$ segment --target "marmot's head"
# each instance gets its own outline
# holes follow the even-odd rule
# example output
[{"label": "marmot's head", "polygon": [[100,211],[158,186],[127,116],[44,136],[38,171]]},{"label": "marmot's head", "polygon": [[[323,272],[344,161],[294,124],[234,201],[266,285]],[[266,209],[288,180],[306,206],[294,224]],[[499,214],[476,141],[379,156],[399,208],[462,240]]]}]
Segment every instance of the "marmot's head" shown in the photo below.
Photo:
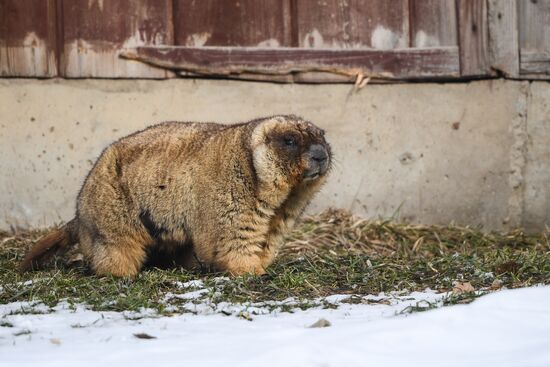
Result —
[{"label": "marmot's head", "polygon": [[286,115],[267,118],[259,122],[253,131],[251,141],[254,167],[260,181],[293,187],[302,183],[314,182],[318,180],[324,179],[331,166],[332,155],[330,146],[325,139],[323,130],[311,123],[293,115]]}]

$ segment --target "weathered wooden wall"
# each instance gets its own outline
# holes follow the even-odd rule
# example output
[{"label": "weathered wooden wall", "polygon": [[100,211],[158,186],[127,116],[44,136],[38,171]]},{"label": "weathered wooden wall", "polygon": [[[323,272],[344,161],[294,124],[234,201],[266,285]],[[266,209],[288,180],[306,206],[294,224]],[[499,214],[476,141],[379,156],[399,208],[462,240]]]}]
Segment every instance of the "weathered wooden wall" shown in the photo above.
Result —
[{"label": "weathered wooden wall", "polygon": [[146,45],[152,45],[173,44],[172,6],[170,0],[65,0],[60,2],[59,12],[63,26],[62,31],[59,35],[62,46],[62,61],[59,74],[66,77],[131,77],[160,78],[168,76],[166,71],[148,66],[143,64],[120,59],[117,53],[122,49]]},{"label": "weathered wooden wall", "polygon": [[458,46],[457,26],[456,5],[455,0],[409,0],[410,6],[411,39],[410,43],[412,47],[421,47]]},{"label": "weathered wooden wall", "polygon": [[58,75],[56,37],[56,0],[37,1],[33,0],[0,0],[0,76],[51,77]]},{"label": "weathered wooden wall", "polygon": [[211,0],[174,0],[174,21],[175,45],[194,47],[209,46],[273,47],[292,47],[291,32],[290,0],[265,0],[261,1],[253,0],[227,1]]},{"label": "weathered wooden wall", "polygon": [[[550,78],[550,0],[527,1],[519,0],[238,0],[0,0],[0,76],[88,78],[168,78],[180,75],[216,75],[249,79],[308,82],[350,81],[355,79],[354,73],[382,76],[398,79],[505,77],[522,78]],[[212,73],[208,65],[223,65],[225,72]],[[136,57],[124,59],[119,57],[121,53],[130,49]],[[279,72],[285,68],[293,71],[286,73]],[[154,60],[146,59],[152,54],[156,55]]]},{"label": "weathered wooden wall", "polygon": [[543,78],[548,78],[550,75],[550,0],[538,0],[536,1],[520,1],[518,10],[519,23],[520,73],[524,74],[536,79]]}]

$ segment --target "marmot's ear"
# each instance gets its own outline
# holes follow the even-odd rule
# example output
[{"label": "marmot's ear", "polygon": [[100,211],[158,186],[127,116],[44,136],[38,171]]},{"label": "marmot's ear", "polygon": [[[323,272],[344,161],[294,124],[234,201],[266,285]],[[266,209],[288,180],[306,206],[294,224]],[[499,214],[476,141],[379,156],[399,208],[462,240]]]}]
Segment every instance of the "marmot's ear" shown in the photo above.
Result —
[{"label": "marmot's ear", "polygon": [[269,120],[266,120],[261,122],[253,129],[251,137],[251,149],[254,150],[261,145],[268,143],[268,135],[267,133],[271,127],[267,125]]}]

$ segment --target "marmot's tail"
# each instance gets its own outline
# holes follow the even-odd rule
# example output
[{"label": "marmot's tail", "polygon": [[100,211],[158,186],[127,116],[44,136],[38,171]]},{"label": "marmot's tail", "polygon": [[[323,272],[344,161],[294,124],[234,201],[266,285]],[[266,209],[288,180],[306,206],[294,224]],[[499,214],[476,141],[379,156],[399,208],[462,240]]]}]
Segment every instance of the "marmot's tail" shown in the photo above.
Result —
[{"label": "marmot's tail", "polygon": [[42,264],[53,256],[58,251],[73,245],[78,242],[77,229],[77,219],[73,218],[73,219],[60,228],[47,234],[38,241],[30,250],[26,255],[19,267],[19,271],[23,272],[40,268]]}]

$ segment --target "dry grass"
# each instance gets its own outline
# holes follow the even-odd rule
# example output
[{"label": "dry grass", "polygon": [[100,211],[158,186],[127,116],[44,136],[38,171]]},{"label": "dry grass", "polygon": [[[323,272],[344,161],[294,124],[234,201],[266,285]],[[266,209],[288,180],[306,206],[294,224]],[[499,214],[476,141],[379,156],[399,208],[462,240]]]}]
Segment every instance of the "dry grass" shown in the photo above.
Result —
[{"label": "dry grass", "polygon": [[526,249],[545,252],[550,250],[550,231],[535,235],[528,235],[518,230],[507,233],[486,233],[479,230],[466,227],[450,226],[434,226],[401,224],[388,221],[373,221],[354,216],[344,210],[329,210],[315,216],[305,218],[293,233],[289,236],[282,254],[286,255],[307,254],[324,254],[343,255],[348,254],[392,257],[399,256],[431,258],[435,256],[443,256],[457,252],[466,252],[476,250],[496,250],[505,248]]}]

